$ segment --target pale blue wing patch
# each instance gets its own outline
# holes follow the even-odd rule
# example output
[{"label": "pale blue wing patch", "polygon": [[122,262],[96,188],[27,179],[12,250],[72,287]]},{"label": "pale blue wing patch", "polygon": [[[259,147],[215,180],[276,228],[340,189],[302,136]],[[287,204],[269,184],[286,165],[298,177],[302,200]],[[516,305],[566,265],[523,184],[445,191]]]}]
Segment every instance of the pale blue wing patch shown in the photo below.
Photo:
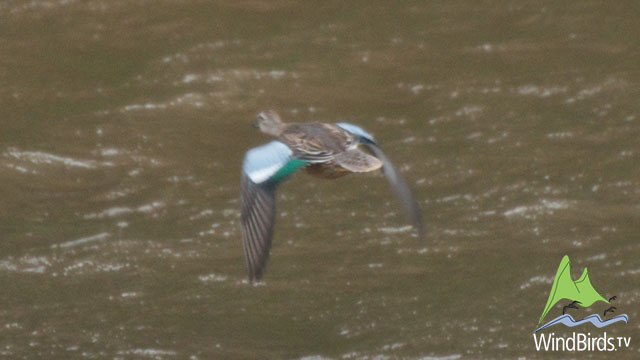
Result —
[{"label": "pale blue wing patch", "polygon": [[277,141],[273,141],[264,145],[251,149],[246,153],[243,164],[243,171],[251,180],[254,184],[259,184],[269,179],[277,173],[282,168],[287,164],[292,157],[293,153],[285,144]]},{"label": "pale blue wing patch", "polygon": [[340,123],[336,123],[336,125],[349,132],[360,137],[361,138],[375,144],[375,141],[372,135],[367,132],[360,127],[356,125],[348,123],[342,122],[338,122]]}]

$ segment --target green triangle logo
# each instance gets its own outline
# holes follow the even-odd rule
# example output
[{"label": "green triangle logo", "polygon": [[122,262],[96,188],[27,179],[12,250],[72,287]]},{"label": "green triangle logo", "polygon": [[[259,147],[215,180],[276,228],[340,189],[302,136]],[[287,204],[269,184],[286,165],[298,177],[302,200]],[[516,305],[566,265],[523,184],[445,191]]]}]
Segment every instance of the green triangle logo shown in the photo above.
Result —
[{"label": "green triangle logo", "polygon": [[607,303],[611,303],[597,292],[591,283],[588,271],[586,267],[578,280],[573,281],[571,277],[571,263],[569,258],[566,254],[562,259],[559,266],[546,304],[543,312],[539,319],[538,326],[542,323],[543,319],[555,304],[562,299],[567,299],[571,301],[578,301],[582,307],[588,307],[597,301],[601,301]]}]

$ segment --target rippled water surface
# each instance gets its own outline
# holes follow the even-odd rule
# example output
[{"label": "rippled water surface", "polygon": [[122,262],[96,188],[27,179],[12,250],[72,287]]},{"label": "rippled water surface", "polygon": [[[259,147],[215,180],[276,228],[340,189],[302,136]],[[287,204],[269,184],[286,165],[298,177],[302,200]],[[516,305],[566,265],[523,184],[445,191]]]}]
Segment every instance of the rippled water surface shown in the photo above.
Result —
[{"label": "rippled water surface", "polygon": [[[617,295],[618,313],[628,313],[630,324],[607,327],[608,334],[632,337],[631,348],[616,353],[616,358],[638,358],[640,285],[640,145],[640,41],[636,2],[581,1],[561,4],[530,1],[361,1],[349,2],[243,1],[6,0],[0,3],[0,355],[9,359],[206,359],[278,358],[285,359],[474,359],[602,356],[596,353],[538,353],[531,338],[562,255],[572,257],[574,279],[588,266],[594,286],[606,296]],[[427,238],[418,240],[380,173],[325,181],[299,173],[280,188],[274,246],[264,282],[252,286],[247,282],[239,228],[239,171],[245,151],[269,140],[250,126],[257,111],[276,108],[287,121],[349,121],[369,130],[405,175],[425,213]],[[573,314],[602,311],[603,303]]]}]

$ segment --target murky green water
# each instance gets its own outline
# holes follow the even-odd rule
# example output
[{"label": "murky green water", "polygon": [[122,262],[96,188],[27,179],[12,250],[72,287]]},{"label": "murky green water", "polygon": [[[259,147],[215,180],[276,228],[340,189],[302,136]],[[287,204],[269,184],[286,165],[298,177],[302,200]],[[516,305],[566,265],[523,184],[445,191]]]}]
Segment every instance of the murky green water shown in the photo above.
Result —
[{"label": "murky green water", "polygon": [[[607,327],[607,334],[632,337],[631,348],[616,353],[616,358],[636,358],[639,350],[640,234],[640,119],[639,22],[636,2],[583,1],[563,4],[522,1],[343,2],[6,0],[0,3],[0,356],[10,359],[211,359],[243,358],[320,359],[471,359],[605,356],[597,353],[537,353],[532,336],[562,255],[572,257],[574,278],[588,265],[594,286],[608,296],[617,295],[618,313],[628,313],[631,323]],[[415,237],[381,175],[353,176],[326,182],[301,173],[281,187],[273,251],[264,284],[248,285],[239,233],[239,170],[245,151],[268,140],[249,125],[258,111],[278,109],[288,121],[349,121],[366,127],[405,174],[424,210],[428,236],[423,243]]]}]

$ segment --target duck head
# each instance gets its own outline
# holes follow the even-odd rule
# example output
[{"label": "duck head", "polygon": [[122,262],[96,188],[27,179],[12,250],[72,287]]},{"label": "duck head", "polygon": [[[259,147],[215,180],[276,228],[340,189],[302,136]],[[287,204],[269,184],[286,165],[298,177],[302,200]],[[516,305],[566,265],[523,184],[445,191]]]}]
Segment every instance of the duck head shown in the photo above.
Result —
[{"label": "duck head", "polygon": [[257,119],[254,123],[254,126],[259,128],[263,133],[274,136],[279,136],[284,129],[285,124],[282,121],[279,115],[276,111],[272,110],[268,110],[258,114]]}]

